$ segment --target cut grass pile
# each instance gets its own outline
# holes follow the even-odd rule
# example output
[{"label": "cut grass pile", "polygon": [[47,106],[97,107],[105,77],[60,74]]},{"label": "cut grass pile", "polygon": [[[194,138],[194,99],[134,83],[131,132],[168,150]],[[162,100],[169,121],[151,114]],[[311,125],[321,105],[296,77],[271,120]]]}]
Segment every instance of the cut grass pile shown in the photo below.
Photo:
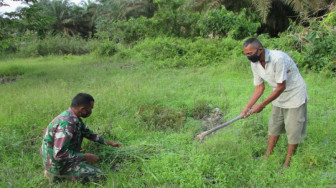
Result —
[{"label": "cut grass pile", "polygon": [[[119,62],[111,59],[96,59],[92,56],[52,56],[41,58],[19,59],[9,59],[0,62],[1,74],[13,72],[21,78],[15,82],[0,84],[0,187],[11,185],[17,187],[46,187],[47,183],[43,176],[42,162],[39,152],[43,131],[53,118],[69,107],[72,97],[81,91],[92,94],[96,101],[92,116],[84,120],[91,129],[108,139],[124,143],[122,148],[112,148],[85,141],[83,147],[84,151],[97,154],[101,159],[95,166],[103,170],[107,176],[107,182],[100,182],[103,187],[200,187],[204,186],[225,187],[274,187],[283,186],[288,187],[335,186],[336,176],[336,115],[336,84],[335,79],[326,78],[316,74],[304,74],[310,99],[308,103],[308,136],[300,147],[293,159],[291,168],[280,174],[285,157],[287,140],[282,136],[273,154],[267,159],[258,159],[266,150],[268,118],[271,110],[270,105],[261,113],[239,121],[207,137],[203,144],[193,137],[206,129],[204,125],[196,118],[206,112],[208,107],[217,107],[225,111],[223,120],[229,120],[238,115],[243,108],[253,92],[252,75],[249,71],[236,69],[235,64],[244,63],[234,59],[228,64],[196,68],[166,69],[157,69],[149,64],[138,64],[132,61]],[[182,110],[186,112],[183,125],[179,128],[151,129],[138,115],[140,105],[156,106],[160,108]],[[80,183],[66,182],[56,186],[81,187]],[[272,91],[269,87],[264,95],[268,95]]]}]

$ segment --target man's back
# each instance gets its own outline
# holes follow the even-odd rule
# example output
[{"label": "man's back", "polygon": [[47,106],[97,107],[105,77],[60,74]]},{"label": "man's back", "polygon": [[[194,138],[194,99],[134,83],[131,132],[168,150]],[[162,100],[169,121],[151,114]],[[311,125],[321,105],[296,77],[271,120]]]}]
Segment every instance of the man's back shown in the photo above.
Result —
[{"label": "man's back", "polygon": [[81,148],[81,144],[83,137],[81,131],[83,124],[81,120],[73,113],[70,108],[59,115],[49,124],[44,133],[43,141],[41,149],[44,163],[46,170],[56,174],[59,174],[66,170],[74,163],[81,162],[83,158],[83,154],[79,153]]}]

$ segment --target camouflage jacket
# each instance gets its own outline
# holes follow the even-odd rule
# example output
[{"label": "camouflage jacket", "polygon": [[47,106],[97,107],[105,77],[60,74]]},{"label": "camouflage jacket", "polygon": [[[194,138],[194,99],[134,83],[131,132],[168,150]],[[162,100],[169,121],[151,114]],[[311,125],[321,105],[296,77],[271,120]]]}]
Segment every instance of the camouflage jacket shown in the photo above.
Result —
[{"label": "camouflage jacket", "polygon": [[44,165],[47,171],[57,174],[61,175],[74,165],[79,164],[83,159],[84,154],[80,153],[83,136],[93,141],[105,144],[104,138],[94,133],[82,122],[81,118],[78,118],[70,108],[68,110],[63,112],[52,121],[45,130],[42,143],[41,150]]}]

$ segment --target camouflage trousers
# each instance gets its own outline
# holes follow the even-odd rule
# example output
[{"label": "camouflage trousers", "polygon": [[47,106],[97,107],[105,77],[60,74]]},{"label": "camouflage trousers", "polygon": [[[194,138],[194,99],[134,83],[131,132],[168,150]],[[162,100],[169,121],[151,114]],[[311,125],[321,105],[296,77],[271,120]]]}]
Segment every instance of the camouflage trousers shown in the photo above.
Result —
[{"label": "camouflage trousers", "polygon": [[58,175],[47,171],[44,172],[45,177],[48,179],[49,183],[53,183],[58,181],[67,180],[71,180],[80,181],[84,183],[87,182],[92,181],[97,182],[100,180],[104,180],[105,178],[104,174],[103,173],[100,169],[96,168],[91,165],[84,162],[82,162],[78,164],[71,167],[65,171],[62,175]]}]

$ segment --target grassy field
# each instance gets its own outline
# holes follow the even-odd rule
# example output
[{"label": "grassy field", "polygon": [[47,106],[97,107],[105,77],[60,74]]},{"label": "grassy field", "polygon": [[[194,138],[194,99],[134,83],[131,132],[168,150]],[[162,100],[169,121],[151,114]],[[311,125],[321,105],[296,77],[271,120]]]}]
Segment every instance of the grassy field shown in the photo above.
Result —
[{"label": "grassy field", "polygon": [[[123,187],[306,187],[334,187],[336,183],[336,94],[336,83],[334,78],[327,78],[313,73],[303,74],[307,83],[309,96],[308,109],[308,135],[293,158],[291,168],[281,173],[283,163],[285,159],[287,141],[285,136],[281,136],[273,155],[266,159],[260,159],[266,150],[268,118],[271,110],[270,105],[261,113],[239,121],[207,137],[203,143],[195,139],[195,135],[207,129],[200,120],[193,118],[198,114],[217,107],[223,111],[223,121],[236,117],[243,108],[254,90],[252,79],[247,60],[241,62],[237,59],[221,65],[196,68],[166,69],[158,69],[152,64],[139,64],[131,60],[122,62],[110,59],[99,59],[89,55],[85,56],[54,56],[26,59],[9,59],[0,61],[0,76],[5,84],[0,84],[0,187],[45,187],[49,184],[44,178],[41,158],[39,152],[43,131],[53,118],[69,107],[72,97],[79,92],[89,93],[95,97],[95,106],[92,116],[84,120],[91,129],[108,139],[124,143],[122,148],[112,148],[85,141],[83,147],[84,151],[97,154],[101,159],[95,166],[103,170],[107,176],[107,181],[97,184],[89,183],[84,186]],[[138,113],[140,105],[150,105],[165,108],[186,111],[183,126],[175,129],[158,127],[152,122],[144,122]],[[59,187],[82,187],[80,183],[66,182],[55,185]],[[267,87],[266,96],[272,90]]]}]

